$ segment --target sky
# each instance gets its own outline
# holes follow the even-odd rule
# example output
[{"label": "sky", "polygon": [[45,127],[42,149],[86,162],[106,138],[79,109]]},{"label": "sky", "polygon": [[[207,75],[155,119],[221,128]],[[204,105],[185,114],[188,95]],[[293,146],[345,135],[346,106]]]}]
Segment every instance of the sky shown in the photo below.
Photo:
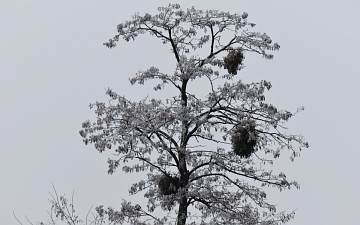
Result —
[{"label": "sky", "polygon": [[[83,219],[92,205],[119,206],[122,199],[143,200],[143,195],[129,197],[128,189],[135,178],[142,178],[141,174],[124,174],[120,169],[112,175],[107,175],[107,163],[108,153],[100,154],[91,146],[85,146],[78,132],[81,128],[81,123],[87,119],[94,120],[95,115],[88,107],[89,103],[108,100],[104,93],[108,87],[134,101],[147,97],[159,97],[163,96],[153,91],[151,86],[131,86],[128,79],[139,70],[155,66],[165,70],[171,70],[175,64],[169,49],[153,36],[143,36],[132,42],[120,41],[114,50],[101,45],[116,34],[116,25],[131,18],[134,12],[155,14],[158,6],[167,6],[169,1],[156,0],[152,1],[116,1],[112,0],[98,1],[46,1],[42,0],[10,1],[0,0],[0,159],[0,224],[18,224],[12,212],[26,225],[26,216],[32,222],[48,220],[49,200],[54,185],[58,193],[71,197],[74,190],[75,207]],[[286,157],[281,158],[274,169],[284,171],[290,179],[299,181],[302,188],[283,191],[269,190],[269,200],[281,210],[291,211],[296,209],[295,219],[287,224],[293,225],[312,224],[359,224],[360,198],[359,153],[360,123],[360,41],[360,0],[332,1],[252,1],[236,0],[215,1],[185,0],[179,2],[182,8],[215,9],[237,13],[248,12],[248,20],[257,24],[253,31],[265,32],[282,47],[273,60],[266,60],[258,55],[248,55],[244,62],[246,67],[237,76],[245,82],[272,81],[273,88],[266,94],[266,101],[280,108],[294,112],[298,108],[304,106],[305,110],[295,116],[287,125],[289,133],[304,135],[311,147],[301,152],[301,157],[292,162]]]}]

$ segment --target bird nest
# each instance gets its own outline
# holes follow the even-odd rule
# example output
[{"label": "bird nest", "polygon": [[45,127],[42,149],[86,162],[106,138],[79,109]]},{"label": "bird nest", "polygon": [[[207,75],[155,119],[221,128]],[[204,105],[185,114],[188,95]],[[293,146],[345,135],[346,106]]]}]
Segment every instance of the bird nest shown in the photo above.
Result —
[{"label": "bird nest", "polygon": [[232,146],[234,153],[242,158],[249,158],[251,155],[255,150],[256,143],[256,139],[255,126],[251,126],[247,128],[239,126],[237,126],[234,131],[231,137]]},{"label": "bird nest", "polygon": [[180,188],[180,181],[178,177],[174,177],[170,176],[162,175],[159,180],[158,183],[159,190],[162,195],[168,195],[175,194],[177,193],[179,188]]},{"label": "bird nest", "polygon": [[239,68],[239,65],[242,65],[242,60],[243,62],[244,57],[243,53],[241,49],[237,49],[233,50],[230,50],[227,56],[223,58],[224,62],[224,68],[227,69],[229,74],[231,74],[236,75]]}]

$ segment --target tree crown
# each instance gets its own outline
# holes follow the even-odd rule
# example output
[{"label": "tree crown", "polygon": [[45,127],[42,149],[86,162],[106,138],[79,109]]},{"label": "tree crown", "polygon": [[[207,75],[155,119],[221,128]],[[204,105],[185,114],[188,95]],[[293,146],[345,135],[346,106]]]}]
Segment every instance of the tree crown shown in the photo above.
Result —
[{"label": "tree crown", "polygon": [[[166,224],[174,222],[180,225],[193,218],[201,224],[276,224],[287,221],[293,217],[293,213],[276,212],[276,207],[266,201],[266,194],[261,187],[272,186],[281,190],[300,185],[295,181],[288,181],[284,173],[275,174],[264,165],[273,163],[283,149],[291,150],[291,161],[300,154],[298,149],[309,146],[301,135],[292,135],[284,132],[285,124],[295,113],[278,109],[265,101],[264,91],[271,89],[271,83],[265,80],[247,85],[240,80],[234,81],[237,72],[242,69],[245,55],[252,52],[262,55],[266,59],[273,59],[269,51],[279,50],[280,46],[272,41],[266,33],[253,32],[248,30],[256,25],[247,21],[248,13],[240,15],[216,10],[201,11],[194,8],[182,10],[178,4],[171,4],[166,7],[159,7],[156,16],[146,13],[143,17],[136,13],[131,20],[123,22],[117,26],[118,33],[104,45],[112,49],[122,37],[126,41],[135,40],[138,35],[147,33],[161,40],[163,44],[169,45],[176,60],[176,68],[173,74],[164,74],[156,66],[137,73],[129,82],[143,84],[146,80],[155,79],[161,81],[154,88],[159,91],[167,85],[174,87],[179,94],[165,99],[145,99],[139,102],[133,102],[109,89],[105,92],[110,98],[109,103],[97,102],[89,106],[94,109],[97,117],[96,122],[85,121],[80,132],[85,144],[92,144],[100,152],[113,148],[117,157],[108,159],[110,174],[121,164],[124,172],[137,172],[148,171],[147,178],[132,185],[129,191],[133,195],[143,190],[148,201],[146,208],[124,201],[120,212],[110,208],[97,207],[97,212],[111,221],[121,223],[127,221],[133,224],[150,224],[149,219],[155,224]],[[204,97],[196,96],[187,89],[188,81],[204,78],[208,81],[200,88],[208,88],[209,93]],[[160,217],[153,215],[157,207],[170,212],[166,216]],[[171,212],[178,205],[177,218],[171,221]],[[196,55],[196,50],[208,48],[205,56]],[[187,211],[192,206],[200,215],[192,215]],[[222,81],[220,85],[215,88],[215,82]]]}]

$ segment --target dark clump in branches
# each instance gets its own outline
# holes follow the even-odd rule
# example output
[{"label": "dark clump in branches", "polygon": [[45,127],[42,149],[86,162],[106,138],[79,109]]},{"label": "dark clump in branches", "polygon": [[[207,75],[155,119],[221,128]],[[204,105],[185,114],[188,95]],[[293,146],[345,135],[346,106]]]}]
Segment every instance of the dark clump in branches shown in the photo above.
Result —
[{"label": "dark clump in branches", "polygon": [[235,154],[239,155],[242,158],[249,158],[251,155],[255,150],[256,142],[256,138],[252,137],[251,138],[251,134],[255,134],[255,126],[251,126],[247,128],[240,126],[236,126],[231,138],[232,146]]},{"label": "dark clump in branches", "polygon": [[162,195],[167,195],[176,194],[180,186],[179,178],[170,176],[162,175],[159,180],[158,182],[159,190]]},{"label": "dark clump in branches", "polygon": [[223,58],[224,62],[224,68],[227,69],[229,74],[231,74],[236,75],[239,68],[239,65],[242,65],[242,60],[243,62],[244,57],[243,53],[241,49],[230,50],[227,56]]}]

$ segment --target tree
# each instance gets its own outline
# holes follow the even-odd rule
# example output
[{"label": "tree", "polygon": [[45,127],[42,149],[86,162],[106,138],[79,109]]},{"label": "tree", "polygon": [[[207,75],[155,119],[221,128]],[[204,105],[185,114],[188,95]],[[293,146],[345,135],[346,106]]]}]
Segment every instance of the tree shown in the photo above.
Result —
[{"label": "tree", "polygon": [[[268,203],[264,187],[271,186],[280,190],[300,187],[296,181],[289,181],[284,173],[274,174],[270,168],[273,163],[286,148],[291,151],[291,161],[299,155],[300,148],[309,147],[302,135],[292,135],[285,132],[284,123],[303,108],[298,109],[295,113],[278,109],[265,101],[264,91],[271,89],[271,83],[265,80],[247,85],[235,77],[242,68],[245,54],[258,53],[268,60],[273,58],[269,51],[279,50],[280,46],[266,34],[250,31],[256,25],[247,21],[248,13],[240,15],[216,10],[201,11],[194,8],[182,10],[178,4],[170,4],[166,7],[159,7],[157,16],[146,13],[143,17],[136,13],[131,20],[122,23],[117,26],[117,34],[103,45],[114,48],[122,37],[126,41],[135,40],[138,35],[149,34],[159,39],[170,48],[176,63],[176,68],[173,74],[162,73],[157,67],[152,67],[144,71],[140,71],[130,80],[131,84],[143,84],[149,80],[158,80],[155,90],[160,91],[167,86],[175,89],[178,94],[165,99],[145,99],[139,102],[132,102],[109,88],[106,93],[110,98],[109,103],[97,102],[89,106],[98,115],[95,122],[85,121],[80,132],[85,144],[92,144],[100,153],[111,149],[118,157],[108,159],[109,168],[108,173],[112,174],[121,165],[123,170],[127,173],[148,171],[147,178],[132,185],[129,192],[134,195],[142,192],[148,201],[145,207],[124,200],[120,209],[96,207],[97,218],[113,224],[122,224],[127,222],[131,224],[275,224],[285,223],[294,217],[294,213],[276,212],[275,205]],[[197,96],[188,89],[188,84],[199,79],[204,79],[202,88],[207,88],[209,93],[205,96]],[[168,213],[162,217],[153,212],[159,208]]]}]

